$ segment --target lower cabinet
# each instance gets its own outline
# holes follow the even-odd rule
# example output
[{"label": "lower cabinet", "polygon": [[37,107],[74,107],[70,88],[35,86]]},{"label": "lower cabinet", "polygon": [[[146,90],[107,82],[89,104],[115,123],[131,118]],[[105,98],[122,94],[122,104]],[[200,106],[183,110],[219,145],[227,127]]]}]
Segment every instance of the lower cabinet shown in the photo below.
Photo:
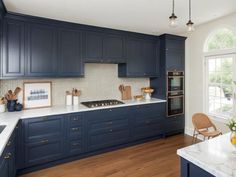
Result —
[{"label": "lower cabinet", "polygon": [[117,108],[115,109],[111,109],[98,111],[94,112],[90,112],[86,114],[87,119],[88,123],[87,131],[88,147],[88,151],[98,150],[99,149],[106,148],[117,145],[126,143],[129,141],[130,133],[129,117],[127,114],[126,108]]},{"label": "lower cabinet", "polygon": [[214,177],[214,176],[203,169],[186,160],[183,158],[181,158],[181,177]]},{"label": "lower cabinet", "polygon": [[[122,145],[127,145],[147,139],[162,136],[165,132],[165,103],[159,103],[157,104],[150,104],[117,108],[96,110],[79,113],[75,113],[63,115],[24,119],[23,118],[19,131],[20,135],[16,136],[21,139],[17,148],[21,154],[16,156],[24,163],[17,166],[21,171],[28,170],[37,168],[51,162],[63,161],[72,158],[82,157],[91,154],[98,153],[102,150],[107,150]],[[0,162],[5,171],[5,162],[4,160]],[[175,122],[173,122],[167,126],[175,125]]]},{"label": "lower cabinet", "polygon": [[15,177],[16,173],[16,168],[15,151],[15,132],[13,132],[13,133],[5,148],[1,157],[0,158],[0,177]]},{"label": "lower cabinet", "polygon": [[175,133],[183,132],[184,130],[185,122],[184,115],[178,115],[180,116],[167,117],[165,120],[165,133],[168,135],[177,134]]},{"label": "lower cabinet", "polygon": [[63,141],[60,139],[44,139],[46,140],[41,140],[37,142],[29,143],[25,144],[25,158],[26,166],[30,166],[44,163],[59,159],[63,157]]}]

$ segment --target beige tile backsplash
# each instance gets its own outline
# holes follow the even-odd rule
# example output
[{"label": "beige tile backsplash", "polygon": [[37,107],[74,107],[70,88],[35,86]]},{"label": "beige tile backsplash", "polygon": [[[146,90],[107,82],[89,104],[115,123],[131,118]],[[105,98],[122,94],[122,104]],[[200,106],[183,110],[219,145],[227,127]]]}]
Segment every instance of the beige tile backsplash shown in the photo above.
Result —
[{"label": "beige tile backsplash", "polygon": [[[141,93],[140,90],[141,87],[145,87],[150,85],[149,78],[118,78],[118,65],[114,64],[85,64],[85,78],[72,78],[48,79],[26,80],[0,80],[0,95],[4,95],[9,89],[14,89],[18,86],[23,88],[23,81],[52,81],[52,101],[53,105],[61,105],[65,104],[65,91],[73,89],[71,88],[76,88],[81,90],[82,94],[79,101],[95,100],[104,99],[120,99],[121,95],[118,89],[119,84],[130,85],[132,88],[132,95],[136,95]],[[19,97],[20,103],[22,99],[22,93]]]}]

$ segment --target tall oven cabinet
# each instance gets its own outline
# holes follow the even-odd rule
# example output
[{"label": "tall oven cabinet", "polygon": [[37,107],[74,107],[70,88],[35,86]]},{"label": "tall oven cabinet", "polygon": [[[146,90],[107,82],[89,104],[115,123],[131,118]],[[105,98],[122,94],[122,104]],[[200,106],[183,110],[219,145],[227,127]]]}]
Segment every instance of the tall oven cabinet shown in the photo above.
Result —
[{"label": "tall oven cabinet", "polygon": [[[184,109],[184,87],[185,65],[185,43],[186,37],[179,36],[166,34],[160,36],[160,77],[156,78],[151,78],[150,81],[151,87],[155,89],[155,94],[154,92],[153,97],[167,99],[166,108],[165,131],[165,135],[169,135],[182,132],[184,131],[184,124],[185,120]],[[175,88],[176,86],[176,90],[171,90],[170,87]]]}]

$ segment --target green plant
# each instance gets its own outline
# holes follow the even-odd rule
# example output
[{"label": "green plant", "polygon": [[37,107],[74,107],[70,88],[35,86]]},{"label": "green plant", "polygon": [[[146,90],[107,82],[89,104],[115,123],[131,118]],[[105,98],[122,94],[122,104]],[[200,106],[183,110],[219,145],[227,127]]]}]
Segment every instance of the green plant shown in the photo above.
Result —
[{"label": "green plant", "polygon": [[232,132],[236,132],[236,121],[234,119],[230,119],[228,124],[226,124]]}]

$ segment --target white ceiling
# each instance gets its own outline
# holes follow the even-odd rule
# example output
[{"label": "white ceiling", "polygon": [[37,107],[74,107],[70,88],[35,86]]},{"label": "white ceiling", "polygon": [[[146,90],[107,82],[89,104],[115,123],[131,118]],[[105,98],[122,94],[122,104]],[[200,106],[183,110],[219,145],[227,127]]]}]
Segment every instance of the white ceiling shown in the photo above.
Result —
[{"label": "white ceiling", "polygon": [[[171,14],[172,0],[3,0],[8,11],[44,17],[66,21],[98,26],[124,30],[157,35],[164,33],[168,33],[177,34],[185,31],[185,25],[188,20],[188,0],[175,0],[176,6],[176,15],[178,16],[179,26],[173,29],[168,26],[168,18]],[[193,11],[192,18],[194,23],[198,25],[232,13],[236,12],[236,0],[192,0]]]}]

